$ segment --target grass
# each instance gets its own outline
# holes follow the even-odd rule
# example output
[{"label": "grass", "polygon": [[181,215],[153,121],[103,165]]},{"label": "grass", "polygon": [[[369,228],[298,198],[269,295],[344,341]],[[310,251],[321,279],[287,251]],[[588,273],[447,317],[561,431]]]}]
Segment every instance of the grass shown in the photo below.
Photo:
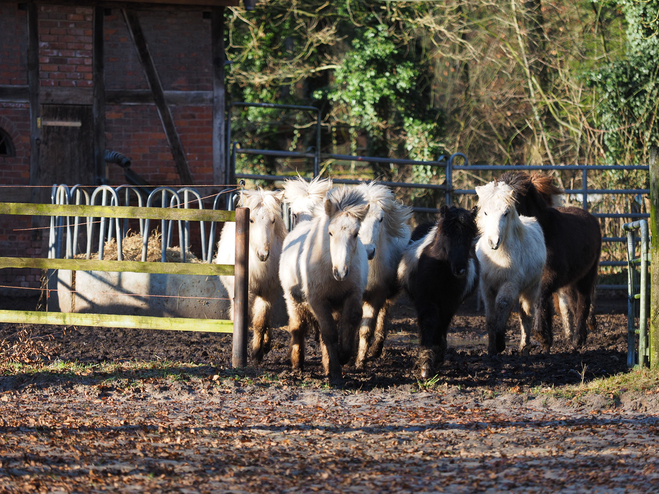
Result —
[{"label": "grass", "polygon": [[617,398],[625,392],[631,392],[644,394],[659,393],[659,368],[650,369],[646,368],[636,369],[621,373],[608,377],[595,379],[586,383],[583,382],[577,385],[571,385],[558,388],[553,388],[540,390],[540,394],[546,394],[554,396],[569,398],[577,398],[591,394],[599,394],[607,396],[611,398]]}]

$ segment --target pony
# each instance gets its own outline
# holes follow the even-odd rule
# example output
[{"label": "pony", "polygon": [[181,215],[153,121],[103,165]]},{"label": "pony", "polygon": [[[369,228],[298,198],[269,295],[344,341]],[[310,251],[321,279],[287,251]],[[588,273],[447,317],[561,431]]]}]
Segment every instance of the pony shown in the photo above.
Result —
[{"label": "pony", "polygon": [[481,268],[480,285],[481,297],[484,301],[488,334],[488,354],[494,355],[503,351],[506,345],[505,338],[506,324],[514,304],[519,300],[521,333],[520,351],[527,355],[531,346],[530,337],[547,253],[542,228],[535,218],[518,215],[515,205],[515,195],[512,187],[502,182],[492,182],[475,188],[478,198],[478,211],[476,222],[481,236],[476,245],[476,254]]},{"label": "pony", "polygon": [[369,205],[369,209],[359,231],[359,237],[364,245],[369,261],[368,281],[363,297],[363,314],[359,332],[359,343],[355,365],[357,369],[362,369],[366,359],[376,358],[381,355],[386,334],[386,327],[388,312],[399,291],[397,280],[397,269],[404,250],[410,240],[410,230],[408,222],[412,215],[412,209],[396,201],[394,194],[387,186],[374,182],[358,185],[356,189],[363,194]]},{"label": "pony", "polygon": [[529,175],[523,172],[506,172],[497,180],[513,188],[517,211],[521,214],[535,217],[543,230],[547,253],[547,260],[543,274],[534,329],[534,335],[542,345],[544,351],[549,352],[553,341],[552,317],[553,313],[552,294],[557,293],[565,337],[570,340],[574,348],[579,348],[586,342],[588,330],[595,331],[596,325],[593,304],[600,258],[602,237],[599,220],[585,210],[575,207],[551,207],[554,202],[553,198],[563,193],[561,189],[553,185],[551,177],[538,174]]},{"label": "pony", "polygon": [[[447,332],[452,319],[464,299],[473,292],[478,283],[478,263],[475,252],[474,244],[478,231],[475,221],[476,211],[446,206],[440,207],[439,216],[435,224],[425,236],[409,245],[405,251],[398,270],[398,279],[415,305],[420,336],[419,343],[420,347],[417,362],[417,368],[424,379],[430,378],[437,366],[443,363],[447,347]],[[425,231],[425,225],[419,225],[418,229]]]},{"label": "pony", "polygon": [[332,187],[332,179],[327,179],[315,178],[309,182],[298,176],[298,178],[286,180],[283,187],[283,199],[289,206],[291,212],[293,228],[298,222],[310,220],[314,214],[315,209],[323,202],[327,193]]},{"label": "pony", "polygon": [[[249,270],[248,293],[249,320],[253,331],[252,347],[251,354],[256,362],[261,362],[263,356],[271,349],[271,317],[272,307],[281,292],[278,274],[279,261],[284,240],[287,234],[281,211],[282,192],[265,191],[260,188],[256,190],[244,190],[240,191],[239,206],[250,208],[249,241]],[[225,223],[220,236],[216,264],[233,264],[235,260],[235,222]],[[234,276],[220,276],[220,280],[227,291],[231,301],[231,309],[230,316],[233,321],[234,299]]]},{"label": "pony", "polygon": [[359,237],[360,226],[370,207],[359,190],[339,187],[329,191],[322,207],[318,207],[312,220],[300,222],[285,239],[279,268],[279,275],[289,316],[290,354],[293,371],[302,371],[304,364],[304,337],[309,328],[316,324],[319,329],[324,373],[329,377],[331,382],[338,382],[342,379],[341,368],[352,356],[356,332],[362,317],[362,298],[368,279],[368,263],[366,251]]}]

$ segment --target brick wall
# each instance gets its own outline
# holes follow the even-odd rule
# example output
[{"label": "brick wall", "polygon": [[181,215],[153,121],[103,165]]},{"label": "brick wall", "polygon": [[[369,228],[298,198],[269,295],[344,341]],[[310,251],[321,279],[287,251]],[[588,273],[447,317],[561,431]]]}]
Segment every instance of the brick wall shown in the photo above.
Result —
[{"label": "brick wall", "polygon": [[[203,19],[202,12],[165,12],[149,11],[139,13],[140,21],[165,90],[211,90],[210,20]],[[92,9],[85,6],[38,6],[40,86],[57,87],[92,87]],[[180,182],[156,108],[152,105],[121,106],[109,104],[106,109],[106,134],[107,148],[128,155],[133,161],[132,169],[154,185],[176,185]],[[106,89],[149,89],[120,10],[113,9],[104,17]],[[212,146],[211,133],[212,113],[210,107],[171,107],[173,115],[196,184],[212,184]],[[0,85],[27,85],[27,15],[17,4],[1,3],[0,12]],[[16,157],[0,159],[0,195],[4,186],[25,186],[29,185],[30,131],[28,104],[0,103],[0,127],[9,133],[16,148]],[[24,218],[4,216],[0,225],[0,255],[25,255],[42,257],[42,230],[30,230],[30,221]],[[0,294],[7,292],[5,286],[21,286],[38,287],[40,273],[27,270],[0,270]],[[109,182],[116,185],[124,183],[123,171],[115,165],[108,165]]]}]

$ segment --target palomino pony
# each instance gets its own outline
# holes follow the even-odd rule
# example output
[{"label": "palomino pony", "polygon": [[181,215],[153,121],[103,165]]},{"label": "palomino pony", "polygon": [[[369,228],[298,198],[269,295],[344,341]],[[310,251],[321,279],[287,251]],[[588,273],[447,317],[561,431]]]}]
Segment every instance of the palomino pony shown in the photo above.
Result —
[{"label": "palomino pony", "polygon": [[[417,366],[422,378],[427,379],[433,375],[435,367],[443,363],[447,346],[447,334],[450,323],[462,302],[474,290],[478,280],[478,263],[473,245],[478,232],[475,221],[475,210],[470,211],[455,207],[442,206],[436,224],[425,236],[409,245],[404,254],[398,270],[398,279],[414,303],[416,309],[420,336],[420,347]],[[425,226],[421,224],[418,228],[425,232]]]},{"label": "palomino pony", "polygon": [[[570,340],[575,348],[582,346],[587,338],[588,326],[592,332],[596,326],[592,304],[596,285],[601,247],[601,233],[599,221],[592,215],[583,209],[575,207],[550,207],[547,202],[547,197],[551,198],[562,193],[561,189],[553,185],[551,177],[539,174],[529,175],[523,172],[506,172],[497,181],[508,184],[514,191],[517,211],[523,215],[535,217],[543,230],[547,252],[547,261],[542,278],[539,307],[534,324],[534,335],[540,342],[544,350],[548,352],[553,342],[552,319],[552,293],[558,293],[565,337]],[[576,329],[573,324],[573,317],[576,321]]]},{"label": "palomino pony", "polygon": [[[278,274],[279,263],[283,242],[287,233],[281,213],[281,204],[282,192],[258,190],[241,190],[239,205],[250,209],[249,242],[249,277],[248,288],[250,320],[253,331],[252,348],[252,356],[258,363],[271,348],[271,332],[270,323],[272,306],[281,292]],[[218,245],[217,264],[233,264],[235,260],[235,222],[229,222],[224,225]],[[234,276],[220,276],[220,280],[226,289],[231,300],[231,319],[233,319],[234,301]]]},{"label": "palomino pony", "polygon": [[[359,345],[355,364],[358,369],[363,368],[366,359],[380,357],[386,335],[386,327],[388,311],[399,291],[396,278],[398,265],[410,238],[409,219],[412,215],[412,209],[397,202],[393,193],[389,188],[381,184],[373,182],[366,184],[360,184],[357,188],[364,196],[369,205],[369,209],[359,231],[359,237],[364,245],[369,261],[368,281],[363,298],[363,314],[359,334]],[[373,341],[369,348],[371,337]]]},{"label": "palomino pony", "polygon": [[362,298],[368,279],[368,263],[366,251],[358,237],[361,224],[370,208],[361,193],[355,189],[339,187],[328,192],[322,209],[309,221],[300,222],[288,235],[284,243],[280,264],[279,274],[287,307],[291,337],[290,355],[293,371],[303,370],[304,360],[304,337],[310,326],[316,322],[319,328],[324,372],[334,382],[341,380],[341,365],[351,359],[357,329],[362,318]]},{"label": "palomino pony", "polygon": [[309,182],[298,176],[297,179],[286,180],[283,189],[284,194],[283,201],[288,203],[291,212],[293,228],[298,222],[310,220],[314,214],[315,209],[322,204],[325,199],[327,193],[332,187],[332,183],[331,179],[322,179],[318,176]]},{"label": "palomino pony", "polygon": [[520,301],[520,312],[521,334],[520,351],[527,353],[531,345],[530,338],[536,303],[540,295],[540,285],[547,254],[542,229],[537,220],[526,216],[519,216],[515,207],[515,198],[514,191],[509,185],[499,182],[491,182],[484,186],[476,187],[478,198],[478,208],[477,223],[481,235],[476,246],[476,252],[480,265],[481,272],[480,285],[481,296],[485,303],[486,323],[489,338],[488,353],[492,355],[502,352],[505,348],[505,331],[508,318],[515,302]]}]

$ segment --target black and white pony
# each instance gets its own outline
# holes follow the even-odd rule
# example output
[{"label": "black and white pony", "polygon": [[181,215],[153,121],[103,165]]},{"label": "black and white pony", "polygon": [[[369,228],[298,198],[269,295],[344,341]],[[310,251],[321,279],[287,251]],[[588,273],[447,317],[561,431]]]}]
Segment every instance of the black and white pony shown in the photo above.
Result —
[{"label": "black and white pony", "polygon": [[474,248],[474,243],[478,233],[475,221],[475,212],[455,207],[442,206],[436,223],[425,236],[410,244],[403,255],[398,271],[398,279],[414,303],[417,313],[420,341],[417,368],[422,378],[426,379],[432,376],[437,366],[443,363],[447,347],[447,333],[451,321],[464,299],[475,289],[478,279],[478,264]]}]

